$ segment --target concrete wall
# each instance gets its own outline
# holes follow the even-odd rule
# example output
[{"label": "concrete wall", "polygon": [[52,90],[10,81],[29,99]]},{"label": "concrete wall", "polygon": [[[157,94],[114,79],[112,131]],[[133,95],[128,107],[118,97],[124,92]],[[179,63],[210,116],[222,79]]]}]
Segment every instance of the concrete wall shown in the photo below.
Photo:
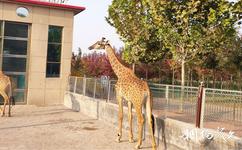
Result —
[{"label": "concrete wall", "polygon": [[[27,79],[27,104],[41,105],[62,104],[64,97],[64,90],[66,89],[68,76],[70,73],[71,58],[72,52],[73,25],[73,21],[74,13],[71,11],[62,10],[44,7],[40,7],[14,4],[15,3],[0,2],[0,20],[28,23],[30,24],[30,32],[28,52],[29,58],[28,56]],[[61,57],[61,73],[59,78],[46,78],[46,64],[47,54],[48,32],[48,26],[50,25],[63,26],[63,35]],[[29,9],[29,16],[25,18],[19,17],[16,13],[16,9],[21,6]]]},{"label": "concrete wall", "polygon": [[[242,140],[237,137],[233,137],[225,141],[223,138],[230,136],[226,134],[221,135],[219,132],[209,129],[198,129],[194,127],[194,125],[167,118],[159,118],[155,117],[155,135],[157,138],[159,145],[159,149],[172,149],[193,150],[198,149],[205,150],[203,149],[212,150],[238,150],[242,149]],[[96,118],[103,120],[116,126],[118,126],[118,106],[115,104],[107,103],[104,101],[99,100],[72,93],[67,92],[65,95],[64,105],[76,111],[80,111],[82,113],[90,116]],[[124,107],[124,117],[123,126],[125,129],[129,128],[128,124],[127,109],[128,108]],[[134,113],[134,125],[133,123],[134,135],[138,134],[137,133],[137,121]],[[206,133],[209,133],[214,136],[211,140],[204,138],[201,135]],[[187,133],[197,133],[197,138],[195,138],[195,135],[187,135]],[[147,135],[149,135],[148,131],[149,130],[145,129]],[[207,137],[210,134],[206,134]]]}]

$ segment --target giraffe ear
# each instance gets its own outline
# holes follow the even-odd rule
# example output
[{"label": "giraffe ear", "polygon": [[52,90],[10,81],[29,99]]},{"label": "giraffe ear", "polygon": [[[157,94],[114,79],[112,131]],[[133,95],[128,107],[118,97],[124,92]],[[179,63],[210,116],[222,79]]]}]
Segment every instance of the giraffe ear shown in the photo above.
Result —
[{"label": "giraffe ear", "polygon": [[101,41],[104,42],[106,38],[104,37],[102,37]]}]

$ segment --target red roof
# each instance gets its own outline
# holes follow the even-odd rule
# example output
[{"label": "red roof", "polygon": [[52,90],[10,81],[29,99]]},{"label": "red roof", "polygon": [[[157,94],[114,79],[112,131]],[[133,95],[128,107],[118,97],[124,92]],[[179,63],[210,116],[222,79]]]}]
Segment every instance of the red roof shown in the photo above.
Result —
[{"label": "red roof", "polygon": [[6,0],[9,2],[24,4],[32,5],[37,6],[47,7],[52,8],[62,9],[67,10],[74,11],[75,14],[77,14],[83,11],[84,9],[85,11],[85,7],[70,5],[64,4],[54,3],[48,2],[37,0]]}]

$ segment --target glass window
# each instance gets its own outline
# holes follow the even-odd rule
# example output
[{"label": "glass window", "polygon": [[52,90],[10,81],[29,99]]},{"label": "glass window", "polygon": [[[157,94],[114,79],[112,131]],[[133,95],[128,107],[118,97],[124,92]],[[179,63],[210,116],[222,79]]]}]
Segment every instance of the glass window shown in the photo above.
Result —
[{"label": "glass window", "polygon": [[46,77],[59,77],[60,75],[61,56],[62,40],[62,27],[54,26],[49,26],[48,41],[47,61],[46,73]]},{"label": "glass window", "polygon": [[60,63],[47,63],[47,70],[46,74],[47,72],[46,76],[49,77],[59,77],[60,71]]},{"label": "glass window", "polygon": [[4,41],[3,53],[6,54],[21,55],[27,55],[27,41],[14,40],[6,39]]},{"label": "glass window", "polygon": [[25,38],[29,37],[28,36],[28,25],[24,24],[13,23],[11,22],[7,22],[5,23],[5,27],[4,31],[5,29],[4,36],[16,37]]},{"label": "glass window", "polygon": [[49,58],[47,58],[49,62],[60,62],[61,54],[61,45],[53,44],[48,44],[48,56],[47,57]]},{"label": "glass window", "polygon": [[61,43],[62,41],[62,27],[54,26],[49,26],[49,30],[48,41],[50,43]]},{"label": "glass window", "polygon": [[26,58],[21,58],[7,57],[3,57],[3,62],[2,67],[3,71],[12,72],[26,72]]},{"label": "glass window", "polygon": [[3,35],[2,31],[3,33],[3,22],[1,20],[0,25],[0,37],[4,36]]},{"label": "glass window", "polygon": [[15,102],[24,102],[25,91],[21,92],[23,91],[14,91],[13,94]]},{"label": "glass window", "polygon": [[[1,33],[0,42],[0,47],[2,44],[3,48],[0,52],[2,53],[1,56],[2,69],[5,74],[11,77],[12,83],[13,95],[17,103],[18,102],[24,102],[25,100],[26,88],[26,70],[28,42],[28,29],[29,25],[24,23],[10,22],[5,21],[1,23],[0,28],[0,35]],[[1,95],[0,97],[0,102],[1,100]]]},{"label": "glass window", "polygon": [[25,89],[25,75],[7,75],[11,77],[12,84],[12,88],[15,89]]}]

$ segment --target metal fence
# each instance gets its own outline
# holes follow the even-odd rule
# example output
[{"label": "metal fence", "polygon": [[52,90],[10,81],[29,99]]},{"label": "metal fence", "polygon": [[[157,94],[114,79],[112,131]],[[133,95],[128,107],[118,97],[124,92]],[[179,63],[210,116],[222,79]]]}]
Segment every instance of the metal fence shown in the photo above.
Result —
[{"label": "metal fence", "polygon": [[[242,136],[242,91],[236,91],[224,90],[216,89],[204,88],[202,94],[201,127],[217,129],[218,127],[223,128],[227,131],[227,130],[234,131],[237,136]],[[164,117],[171,118],[185,122],[195,124],[197,118],[196,114],[198,110],[198,101],[199,87],[194,87],[169,85],[161,84],[149,83],[150,88],[152,92],[153,98],[153,112],[156,116],[160,117]],[[115,86],[116,80],[103,80],[95,78],[90,78],[70,77],[67,91],[83,95],[105,101],[109,103],[117,103],[116,99]],[[124,105],[126,105],[126,101],[124,101]]]}]

